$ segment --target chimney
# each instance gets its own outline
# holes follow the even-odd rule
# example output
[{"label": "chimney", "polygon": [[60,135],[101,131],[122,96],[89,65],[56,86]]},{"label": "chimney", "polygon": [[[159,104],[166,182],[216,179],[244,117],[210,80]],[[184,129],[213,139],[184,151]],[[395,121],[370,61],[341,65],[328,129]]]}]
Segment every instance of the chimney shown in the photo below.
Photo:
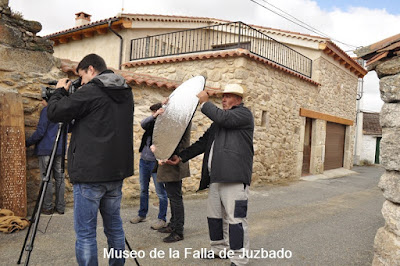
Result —
[{"label": "chimney", "polygon": [[91,15],[88,14],[83,12],[80,12],[75,14],[75,25],[76,27],[86,25],[90,23],[91,21]]}]

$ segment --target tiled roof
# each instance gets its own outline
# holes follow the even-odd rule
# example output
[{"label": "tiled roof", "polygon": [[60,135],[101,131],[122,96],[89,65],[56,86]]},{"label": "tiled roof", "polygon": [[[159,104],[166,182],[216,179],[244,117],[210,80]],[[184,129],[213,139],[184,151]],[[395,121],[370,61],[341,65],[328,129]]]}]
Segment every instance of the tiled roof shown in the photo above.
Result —
[{"label": "tiled roof", "polygon": [[356,55],[363,58],[366,60],[367,60],[375,53],[383,48],[390,46],[392,44],[400,41],[400,34],[399,34],[392,36],[375,43],[365,47],[363,47],[355,51]]},{"label": "tiled roof", "polygon": [[324,43],[319,45],[323,51],[323,52],[332,57],[342,65],[350,71],[357,75],[360,78],[364,77],[368,72],[366,69],[359,64],[357,62],[354,58],[351,57],[346,53],[339,47],[331,41],[329,41],[329,40]]},{"label": "tiled roof", "polygon": [[184,22],[188,21],[193,22],[211,22],[215,23],[224,22],[230,22],[228,21],[219,19],[204,17],[179,16],[175,15],[168,15],[146,14],[137,14],[123,13],[119,15],[122,17],[127,18],[136,21],[158,21],[179,22]]},{"label": "tiled roof", "polygon": [[106,24],[110,21],[117,21],[120,19],[117,17],[113,17],[109,18],[93,22],[88,24],[75,27],[61,31],[44,36],[42,37],[49,39],[65,34],[66,34],[93,27],[100,25]]},{"label": "tiled roof", "polygon": [[170,22],[193,22],[214,23],[225,22],[224,20],[220,20],[211,18],[201,17],[178,16],[164,15],[140,14],[119,14],[119,15],[112,17],[100,20],[84,25],[75,27],[54,33],[44,36],[46,38],[50,38],[77,31],[93,27],[104,24],[106,24],[110,21],[116,21],[120,20],[125,19],[133,21],[147,21]]},{"label": "tiled roof", "polygon": [[[137,85],[144,85],[153,87],[164,88],[168,90],[173,90],[179,86],[183,82],[180,82],[160,77],[152,76],[153,75],[135,73],[128,71],[119,70],[111,69],[116,73],[124,77],[127,83],[132,86]],[[67,59],[61,59],[61,70],[66,73],[71,73],[77,76],[76,68],[79,62],[72,61]],[[218,88],[214,88],[206,86],[205,90],[209,90],[209,95],[213,95],[217,92],[222,90]]]},{"label": "tiled roof", "polygon": [[362,58],[367,61],[366,65],[372,65],[373,63],[378,61],[389,56],[393,56],[394,54],[399,55],[400,53],[400,34],[395,35],[375,43],[365,47],[359,49],[355,51],[358,57]]},{"label": "tiled roof", "polygon": [[363,134],[366,135],[382,135],[382,129],[380,125],[380,121],[379,119],[380,113],[371,113],[363,112]]},{"label": "tiled roof", "polygon": [[122,65],[126,67],[131,67],[143,65],[147,65],[167,63],[174,62],[189,61],[202,60],[213,58],[238,57],[242,56],[247,57],[253,60],[261,62],[283,71],[291,75],[293,75],[310,83],[316,86],[321,85],[317,82],[313,81],[313,80],[293,71],[279,65],[261,57],[253,54],[248,51],[248,50],[240,48],[236,48],[238,49],[225,50],[206,52],[196,53],[162,57],[149,59],[132,61]]},{"label": "tiled roof", "polygon": [[297,39],[301,39],[316,42],[323,42],[328,40],[330,39],[319,36],[316,36],[308,34],[279,29],[267,27],[256,25],[249,25],[251,26],[259,29],[264,33],[268,35],[270,33],[280,36],[279,35],[286,37],[294,38]]},{"label": "tiled roof", "polygon": [[[148,21],[171,22],[186,22],[209,23],[226,23],[233,22],[226,20],[213,18],[203,17],[180,16],[174,15],[167,15],[145,14],[135,14],[123,13],[116,16],[96,21],[89,24],[71,28],[44,36],[46,38],[50,39],[54,37],[89,28],[97,26],[103,24],[107,24],[109,20],[115,21],[123,19],[134,21]],[[329,40],[322,37],[296,32],[289,31],[261,26],[257,25],[251,25],[251,26],[259,29],[265,33],[271,33],[288,37],[307,40],[316,42],[318,41]]]},{"label": "tiled roof", "polygon": [[[61,43],[66,43],[70,39],[75,40],[80,40],[83,34],[85,37],[92,36],[94,31],[98,31],[100,33],[104,33],[107,29],[109,21],[114,21],[113,26],[117,30],[123,28],[130,28],[134,20],[135,21],[157,21],[161,22],[165,21],[170,22],[187,22],[208,23],[212,24],[230,22],[225,20],[203,17],[178,16],[170,15],[130,14],[120,14],[117,16],[101,20],[85,25],[69,29],[45,36],[55,42],[54,45],[58,45]],[[350,57],[341,49],[328,39],[321,37],[305,34],[260,26],[254,25],[252,26],[265,33],[269,33],[284,36],[290,38],[300,39],[312,42],[317,42],[321,45],[329,46],[330,49],[323,50],[341,63],[343,62],[348,69],[360,77],[362,77],[367,73],[366,70],[359,66],[355,60]],[[280,65],[275,65],[276,67],[286,71],[286,69],[279,66]]]}]

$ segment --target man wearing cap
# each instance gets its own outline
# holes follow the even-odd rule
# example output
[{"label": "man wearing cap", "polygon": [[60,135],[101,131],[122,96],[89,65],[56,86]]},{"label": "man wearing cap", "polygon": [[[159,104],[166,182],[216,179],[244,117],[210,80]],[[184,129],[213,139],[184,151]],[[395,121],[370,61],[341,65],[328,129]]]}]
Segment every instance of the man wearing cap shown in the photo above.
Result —
[{"label": "man wearing cap", "polygon": [[205,91],[200,92],[197,96],[201,105],[201,111],[214,122],[199,140],[167,161],[168,164],[175,164],[188,161],[198,155],[204,153],[201,178],[199,190],[209,187],[207,214],[211,247],[216,257],[224,257],[228,250],[234,254],[230,257],[232,265],[246,265],[249,259],[243,256],[245,250],[249,250],[249,243],[247,221],[247,210],[249,187],[251,181],[253,158],[253,142],[254,122],[252,112],[242,104],[243,88],[237,84],[227,84],[223,91],[222,104],[223,110],[208,101],[210,95]]}]

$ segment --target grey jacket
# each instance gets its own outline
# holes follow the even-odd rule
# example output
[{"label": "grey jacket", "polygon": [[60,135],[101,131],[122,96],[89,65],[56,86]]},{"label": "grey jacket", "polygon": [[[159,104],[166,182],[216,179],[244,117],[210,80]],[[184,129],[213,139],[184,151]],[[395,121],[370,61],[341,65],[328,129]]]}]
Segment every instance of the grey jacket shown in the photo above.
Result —
[{"label": "grey jacket", "polygon": [[[204,152],[202,171],[202,175],[199,190],[207,188],[210,183],[242,183],[250,185],[251,181],[253,160],[254,151],[253,146],[254,120],[251,111],[242,104],[233,107],[229,110],[223,110],[217,107],[212,102],[206,102],[202,108],[202,112],[214,122],[199,140],[178,154],[182,158],[182,162],[185,162]],[[213,141],[214,145],[211,164],[211,174],[208,170],[208,162]]]}]

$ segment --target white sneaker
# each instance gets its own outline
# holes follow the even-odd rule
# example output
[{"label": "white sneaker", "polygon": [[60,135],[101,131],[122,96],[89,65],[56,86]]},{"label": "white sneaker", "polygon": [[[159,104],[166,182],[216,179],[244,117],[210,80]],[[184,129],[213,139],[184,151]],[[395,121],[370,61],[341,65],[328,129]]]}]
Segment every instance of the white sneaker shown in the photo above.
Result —
[{"label": "white sneaker", "polygon": [[152,226],[151,224],[151,229],[157,230],[159,229],[167,226],[167,224],[164,220],[158,219]]}]

